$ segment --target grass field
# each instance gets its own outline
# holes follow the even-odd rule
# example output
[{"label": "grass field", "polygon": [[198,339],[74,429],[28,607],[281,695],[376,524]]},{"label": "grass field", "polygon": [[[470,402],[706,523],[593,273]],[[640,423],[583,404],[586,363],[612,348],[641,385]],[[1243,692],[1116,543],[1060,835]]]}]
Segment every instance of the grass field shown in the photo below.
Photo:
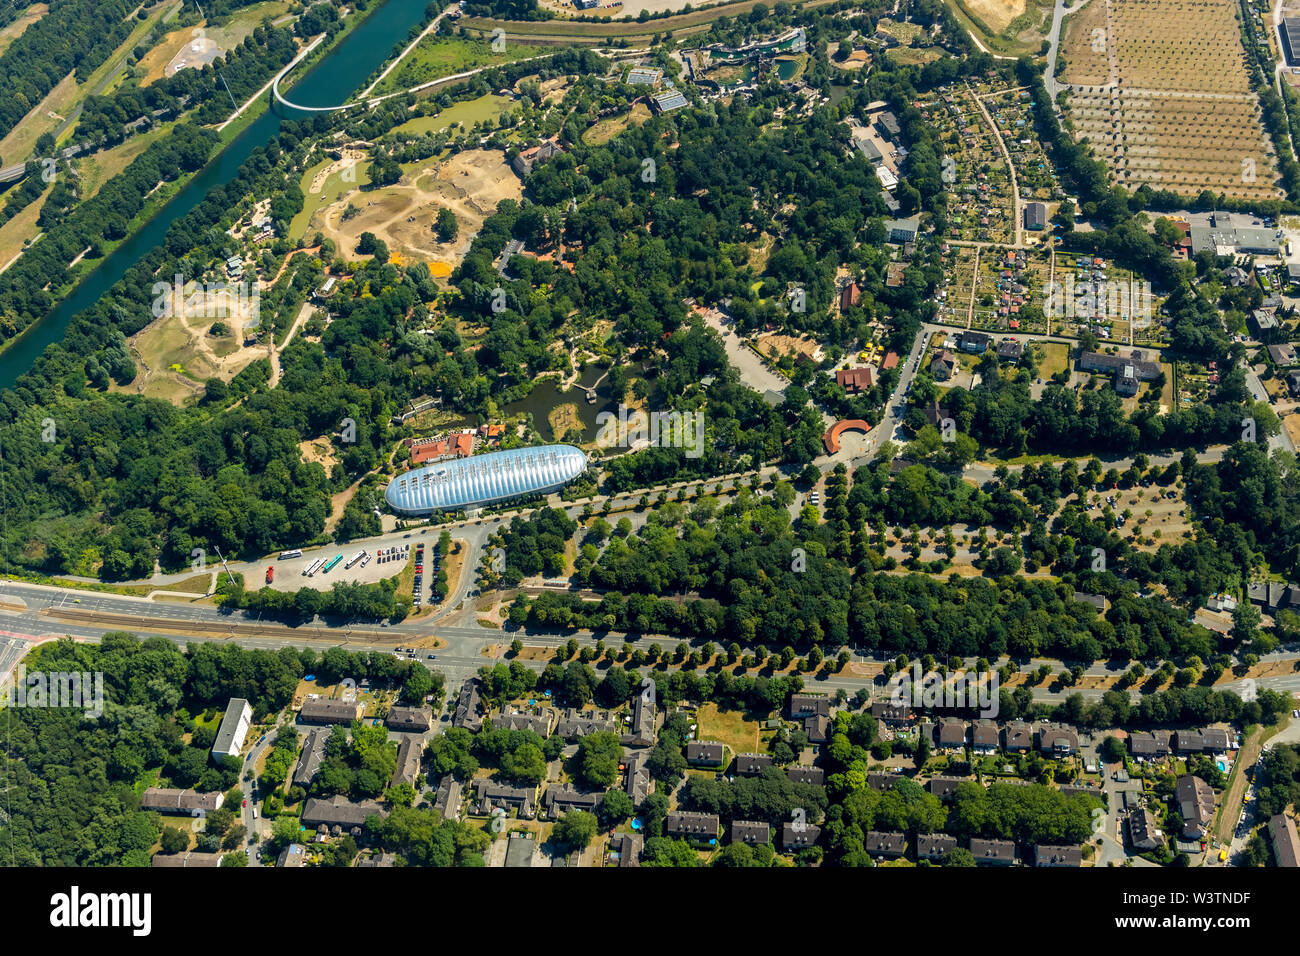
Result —
[{"label": "grass field", "polygon": [[716,704],[709,703],[700,707],[697,713],[697,739],[719,741],[729,747],[734,754],[760,752],[760,723],[746,719],[741,711],[719,711]]},{"label": "grass field", "polygon": [[145,133],[132,137],[120,145],[80,160],[78,165],[81,177],[82,197],[88,198],[96,193],[108,181],[123,171],[142,154],[152,143],[166,135],[166,129],[159,127]]},{"label": "grass field", "polygon": [[459,102],[433,116],[419,117],[403,123],[394,130],[396,134],[421,135],[427,132],[439,132],[459,124],[470,129],[477,123],[494,120],[515,102],[511,98],[494,94],[487,94],[476,99]]},{"label": "grass field", "polygon": [[37,221],[46,196],[42,196],[22,210],[0,228],[0,269],[6,267],[24,248],[27,241],[32,239],[40,232]]},{"label": "grass field", "polygon": [[539,51],[534,47],[506,42],[504,50],[493,51],[489,40],[484,38],[444,37],[431,35],[424,38],[411,52],[371,93],[377,95],[405,90],[432,80],[453,75],[486,66],[499,65],[538,55]]},{"label": "grass field", "polygon": [[583,141],[589,145],[602,145],[632,126],[640,126],[651,117],[650,109],[643,103],[637,102],[628,113],[598,121],[583,134]]},{"label": "grass field", "polygon": [[312,218],[319,209],[323,209],[338,201],[345,193],[369,184],[369,162],[357,162],[355,166],[355,182],[349,182],[344,178],[348,167],[346,154],[344,160],[326,159],[305,171],[300,182],[300,187],[305,196],[304,208],[296,215],[290,225],[289,238],[295,238],[305,235]]}]

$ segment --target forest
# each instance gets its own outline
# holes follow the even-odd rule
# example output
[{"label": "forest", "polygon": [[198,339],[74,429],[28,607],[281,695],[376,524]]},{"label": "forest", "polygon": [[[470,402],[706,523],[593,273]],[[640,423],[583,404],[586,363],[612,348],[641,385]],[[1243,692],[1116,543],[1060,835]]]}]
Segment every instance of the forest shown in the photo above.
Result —
[{"label": "forest", "polygon": [[[83,83],[131,33],[136,23],[127,15],[139,5],[129,0],[50,0],[48,13],[23,31],[0,56],[0,138],[6,136],[29,111],[38,105],[57,84],[75,70],[78,82]],[[143,19],[146,15],[142,7],[138,16]]]}]

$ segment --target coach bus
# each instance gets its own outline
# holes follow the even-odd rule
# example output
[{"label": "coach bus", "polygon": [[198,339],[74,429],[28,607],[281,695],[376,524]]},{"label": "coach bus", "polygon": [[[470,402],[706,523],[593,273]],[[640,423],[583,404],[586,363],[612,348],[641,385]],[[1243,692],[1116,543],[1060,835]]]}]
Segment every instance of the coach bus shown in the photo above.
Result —
[{"label": "coach bus", "polygon": [[306,576],[313,576],[320,568],[323,563],[323,559],[317,558],[302,572]]},{"label": "coach bus", "polygon": [[297,558],[303,556],[303,551],[300,549],[282,551],[279,556],[279,560],[283,560]]},{"label": "coach bus", "polygon": [[328,561],[321,569],[321,573],[327,573],[333,569],[343,559],[343,555],[339,553]]}]

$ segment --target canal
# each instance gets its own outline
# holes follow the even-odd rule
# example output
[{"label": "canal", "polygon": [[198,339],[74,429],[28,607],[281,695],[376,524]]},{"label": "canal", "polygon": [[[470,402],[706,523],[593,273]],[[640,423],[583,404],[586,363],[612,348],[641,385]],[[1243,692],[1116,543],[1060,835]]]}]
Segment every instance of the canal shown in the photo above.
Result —
[{"label": "canal", "polygon": [[[315,114],[288,115],[293,113],[277,104],[254,121],[185,185],[150,221],[103,259],[49,314],[29,328],[0,355],[0,389],[13,386],[50,344],[61,341],[73,317],[93,304],[153,248],[161,243],[172,223],[192,211],[212,189],[230,183],[249,156],[278,132],[282,120],[306,118]],[[292,100],[304,106],[327,106],[350,102],[350,97],[388,57],[395,43],[407,40],[410,29],[421,22],[429,0],[388,0],[312,67],[292,89]]]}]

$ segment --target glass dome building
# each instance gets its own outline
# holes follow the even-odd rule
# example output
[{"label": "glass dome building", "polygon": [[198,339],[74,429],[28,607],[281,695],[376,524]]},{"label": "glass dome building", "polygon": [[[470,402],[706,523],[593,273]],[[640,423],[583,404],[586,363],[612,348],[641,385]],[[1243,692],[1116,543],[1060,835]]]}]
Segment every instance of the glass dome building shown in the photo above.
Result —
[{"label": "glass dome building", "polygon": [[465,509],[486,506],[521,496],[555,492],[582,473],[587,465],[586,455],[578,448],[570,445],[558,444],[511,449],[450,461],[439,462],[407,472],[392,479],[385,492],[385,499],[394,512],[403,515],[426,515],[436,511]]}]

